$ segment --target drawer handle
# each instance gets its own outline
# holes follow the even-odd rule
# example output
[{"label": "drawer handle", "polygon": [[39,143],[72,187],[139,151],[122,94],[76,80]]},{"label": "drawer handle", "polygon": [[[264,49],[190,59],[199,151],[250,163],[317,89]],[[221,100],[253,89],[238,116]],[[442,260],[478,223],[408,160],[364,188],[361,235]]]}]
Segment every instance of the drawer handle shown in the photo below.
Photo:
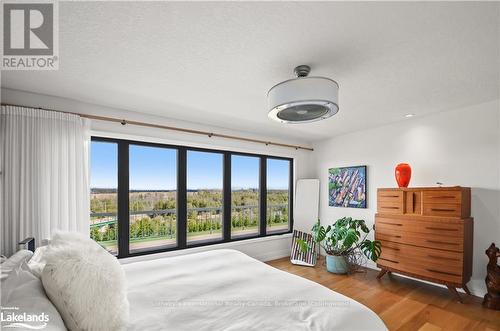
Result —
[{"label": "drawer handle", "polygon": [[380,206],[381,209],[391,209],[395,210],[400,208],[399,207],[389,206],[391,207],[384,206]]},{"label": "drawer handle", "polygon": [[454,196],[430,196],[431,199],[453,199],[456,197]]},{"label": "drawer handle", "polygon": [[383,249],[388,249],[396,251],[400,251],[400,249],[399,248],[395,248],[387,246],[384,246]]},{"label": "drawer handle", "polygon": [[458,231],[458,229],[443,228],[435,227],[426,227],[426,229],[433,230],[448,231]]},{"label": "drawer handle", "polygon": [[430,272],[443,274],[446,275],[456,276],[461,277],[461,276],[462,275],[453,273],[445,272],[441,271],[432,269],[425,269]]},{"label": "drawer handle", "polygon": [[387,237],[401,238],[401,236],[399,235],[394,235],[383,233],[378,232],[378,233],[375,234],[381,235]]},{"label": "drawer handle", "polygon": [[453,209],[439,208],[438,208],[431,208],[431,211],[442,212],[453,212],[457,210]]},{"label": "drawer handle", "polygon": [[455,246],[459,244],[455,243],[451,243],[439,241],[431,240],[426,240],[426,242],[432,243],[436,244],[449,245]]},{"label": "drawer handle", "polygon": [[380,258],[378,259],[382,260],[398,264],[400,262],[398,261],[392,260],[384,258]]},{"label": "drawer handle", "polygon": [[379,222],[377,223],[382,224],[397,226],[403,226],[403,224],[397,223],[380,222]]},{"label": "drawer handle", "polygon": [[381,197],[395,198],[399,198],[399,195],[381,195]]},{"label": "drawer handle", "polygon": [[428,257],[438,259],[445,260],[456,261],[460,261],[460,259],[447,257],[436,256],[428,254]]}]

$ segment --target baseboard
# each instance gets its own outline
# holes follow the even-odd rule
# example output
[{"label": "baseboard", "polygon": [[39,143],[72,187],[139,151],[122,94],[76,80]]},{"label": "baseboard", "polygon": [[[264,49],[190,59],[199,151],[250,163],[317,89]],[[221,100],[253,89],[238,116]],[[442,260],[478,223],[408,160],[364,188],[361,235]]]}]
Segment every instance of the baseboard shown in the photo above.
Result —
[{"label": "baseboard", "polygon": [[282,258],[286,257],[290,257],[290,249],[282,249],[282,250],[270,252],[270,253],[261,254],[254,256],[254,258],[260,261],[265,262]]},{"label": "baseboard", "polygon": [[486,285],[484,279],[471,279],[467,285],[471,293],[475,295],[476,296],[483,298],[484,296],[487,292]]}]

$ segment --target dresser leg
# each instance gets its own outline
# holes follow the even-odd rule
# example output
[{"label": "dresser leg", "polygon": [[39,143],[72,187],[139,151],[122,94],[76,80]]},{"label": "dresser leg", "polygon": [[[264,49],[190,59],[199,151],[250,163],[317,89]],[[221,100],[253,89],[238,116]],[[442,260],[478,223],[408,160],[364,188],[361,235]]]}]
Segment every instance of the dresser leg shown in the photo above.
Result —
[{"label": "dresser leg", "polygon": [[381,279],[387,272],[387,270],[385,269],[381,269],[377,277],[377,279]]},{"label": "dresser leg", "polygon": [[467,285],[464,284],[462,287],[466,293],[466,294],[471,295],[472,295],[470,291],[467,286]]},{"label": "dresser leg", "polygon": [[452,286],[446,285],[449,291],[454,295],[458,302],[463,303],[463,301],[456,289],[456,288]]}]

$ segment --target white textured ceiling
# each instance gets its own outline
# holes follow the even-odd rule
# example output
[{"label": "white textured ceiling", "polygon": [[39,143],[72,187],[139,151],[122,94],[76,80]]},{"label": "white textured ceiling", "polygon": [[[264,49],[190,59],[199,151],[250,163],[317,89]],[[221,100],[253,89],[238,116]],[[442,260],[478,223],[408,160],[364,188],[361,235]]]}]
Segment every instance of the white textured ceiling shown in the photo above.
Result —
[{"label": "white textured ceiling", "polygon": [[[202,3],[162,2],[61,2],[60,7],[60,70],[50,72],[2,72],[2,86],[169,117],[279,137],[312,141],[344,133],[402,120],[405,114],[414,113],[420,116],[499,98],[499,20],[499,3],[461,2],[378,3],[326,2]],[[287,125],[272,122],[267,118],[266,91],[278,82],[292,77],[292,69],[299,64],[310,64],[313,75],[327,76],[339,82],[340,112],[328,120],[313,124]]]}]

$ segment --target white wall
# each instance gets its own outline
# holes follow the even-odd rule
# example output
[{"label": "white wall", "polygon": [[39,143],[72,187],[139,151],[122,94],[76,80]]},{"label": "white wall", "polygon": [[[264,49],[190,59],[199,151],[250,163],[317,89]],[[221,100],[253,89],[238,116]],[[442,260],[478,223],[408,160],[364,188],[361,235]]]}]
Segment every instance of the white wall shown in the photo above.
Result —
[{"label": "white wall", "polygon": [[[365,219],[369,224],[373,224],[376,211],[376,190],[380,187],[397,187],[394,177],[394,168],[398,163],[407,162],[412,166],[412,178],[409,186],[434,186],[436,182],[441,182],[448,186],[467,186],[472,188],[472,215],[474,219],[474,245],[473,280],[469,284],[471,291],[478,295],[484,295],[485,289],[484,280],[487,260],[484,251],[492,241],[500,245],[500,119],[499,100],[425,117],[415,117],[395,124],[345,135],[319,142],[314,144],[316,175],[321,180],[320,199],[320,217],[323,223],[331,222],[343,216],[349,216]],[[367,165],[368,209],[328,207],[328,168],[354,165]]]},{"label": "white wall", "polygon": [[[121,124],[92,120],[92,134],[102,136],[189,146],[281,156],[294,158],[294,176],[295,180],[306,178],[311,178],[314,172],[311,161],[312,151],[298,150],[293,149],[219,138],[212,138],[196,135],[130,125],[122,126]],[[304,142],[288,140],[284,141],[271,137],[266,137],[245,132],[237,132],[221,128],[170,119],[164,117],[142,114],[134,111],[104,107],[92,104],[84,103],[69,99],[9,89],[1,88],[1,101],[4,103],[74,112],[78,113],[120,118],[200,130],[280,142],[307,146],[311,146]],[[242,251],[257,259],[268,260],[283,257],[289,255],[291,243],[290,234],[224,244],[218,247],[231,247]],[[182,254],[205,249],[203,248],[159,255],[153,257]],[[152,258],[150,256],[143,259]]]}]

